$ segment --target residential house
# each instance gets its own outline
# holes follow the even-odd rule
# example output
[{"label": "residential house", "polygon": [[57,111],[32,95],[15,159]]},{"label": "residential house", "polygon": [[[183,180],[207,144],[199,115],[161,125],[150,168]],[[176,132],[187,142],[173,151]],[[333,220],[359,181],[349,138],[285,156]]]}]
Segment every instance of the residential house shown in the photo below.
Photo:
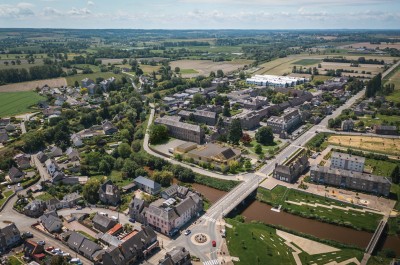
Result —
[{"label": "residential house", "polygon": [[107,205],[112,205],[117,206],[121,199],[120,195],[120,192],[117,186],[113,184],[111,180],[109,180],[100,186],[99,193],[99,198],[101,202]]},{"label": "residential house", "polygon": [[108,217],[97,213],[92,220],[94,228],[104,233],[111,229],[113,227],[118,223],[117,221]]},{"label": "residential house", "polygon": [[351,119],[346,120],[342,121],[341,125],[341,129],[344,131],[352,131],[354,128],[354,121]]},{"label": "residential house", "polygon": [[102,247],[99,245],[88,239],[80,233],[73,231],[70,235],[68,239],[67,244],[71,249],[80,254],[93,261],[97,261],[103,252]]},{"label": "residential house", "polygon": [[40,151],[41,152],[38,152],[36,156],[40,163],[44,163],[48,158],[48,157],[44,152]]},{"label": "residential house", "polygon": [[101,81],[99,85],[100,85],[100,87],[104,90],[102,91],[107,92],[111,84],[114,83],[115,79],[116,78],[112,77],[111,78]]},{"label": "residential house", "polygon": [[44,246],[36,243],[35,241],[31,240],[26,240],[25,242],[23,252],[24,250],[24,255],[25,257],[29,257],[39,262],[40,262],[40,260],[44,258],[45,255],[43,254],[44,250]]},{"label": "residential house", "polygon": [[0,143],[5,144],[9,139],[8,135],[5,129],[0,129]]},{"label": "residential house", "polygon": [[117,247],[109,247],[105,252],[103,256],[103,264],[112,265],[129,265],[141,260],[151,253],[153,249],[158,248],[159,244],[157,240],[157,235],[151,227],[145,226],[143,229],[129,238]]},{"label": "residential house", "polygon": [[31,202],[23,208],[23,213],[28,216],[36,218],[42,215],[44,212],[46,208],[46,205],[44,201],[39,200],[35,200]]},{"label": "residential house", "polygon": [[14,223],[9,223],[11,224],[8,224],[4,227],[0,229],[0,251],[3,252],[15,246],[21,242],[21,237],[19,229],[18,229]]},{"label": "residential house", "polygon": [[396,126],[379,125],[375,125],[374,127],[374,131],[376,134],[385,135],[396,135],[398,134],[398,130]]},{"label": "residential house", "polygon": [[140,223],[145,223],[145,220],[144,211],[149,205],[149,203],[145,201],[135,197],[131,202],[129,206],[129,210],[128,214],[130,218]]},{"label": "residential house", "polygon": [[140,176],[136,178],[135,177],[134,181],[138,188],[145,192],[149,194],[154,195],[158,194],[161,190],[161,186],[159,183],[155,182],[152,180],[142,176]]},{"label": "residential house", "polygon": [[50,211],[50,212],[43,214],[40,218],[40,220],[44,228],[50,233],[55,233],[61,231],[62,225],[62,221],[58,216],[56,211]]},{"label": "residential house", "polygon": [[79,152],[75,149],[71,147],[70,147],[66,150],[65,154],[68,156],[69,160],[74,161],[79,161],[80,159]]},{"label": "residential house", "polygon": [[281,165],[276,164],[273,173],[273,177],[276,179],[286,182],[290,183],[294,183],[298,178],[309,166],[308,158],[306,154],[304,153],[305,154],[301,154],[297,157],[288,162]]},{"label": "residential house", "polygon": [[131,183],[130,183],[122,187],[123,194],[124,193],[132,192],[136,186],[137,185],[133,182]]},{"label": "residential house", "polygon": [[45,161],[45,166],[49,174],[52,175],[57,171],[59,171],[59,168],[56,162],[52,159],[49,159]]},{"label": "residential house", "polygon": [[102,126],[104,133],[104,134],[109,135],[111,135],[119,131],[118,130],[113,124],[111,124],[113,123],[107,120],[105,120],[102,122]]},{"label": "residential house", "polygon": [[161,197],[167,200],[167,199],[175,197],[178,192],[178,190],[179,186],[176,184],[174,184],[172,185],[161,192]]},{"label": "residential house", "polygon": [[159,265],[188,265],[192,264],[191,261],[191,257],[190,252],[183,247],[179,246],[175,247],[171,250],[172,251],[167,252],[164,258],[159,261]]},{"label": "residential house", "polygon": [[83,142],[80,135],[76,134],[72,134],[71,139],[71,143],[72,141],[73,146],[78,147],[79,147],[83,146]]},{"label": "residential house", "polygon": [[56,146],[53,146],[50,150],[49,156],[52,158],[59,157],[63,155],[63,153],[62,149]]},{"label": "residential house", "polygon": [[176,118],[170,117],[165,117],[161,118],[156,118],[154,124],[160,124],[164,125],[168,128],[168,132],[172,137],[183,140],[188,141],[194,142],[200,144],[203,142],[205,134],[203,129],[198,125],[191,124],[182,122],[180,121],[180,117]]},{"label": "residential house", "polygon": [[17,168],[13,166],[9,171],[8,175],[10,182],[15,183],[15,182],[19,182],[25,177],[25,173],[23,172]]},{"label": "residential house", "polygon": [[15,156],[14,155],[14,160],[20,169],[27,169],[31,167],[31,156],[28,154],[19,154]]},{"label": "residential house", "polygon": [[391,181],[385,177],[359,172],[346,170],[335,168],[319,166],[320,165],[315,165],[311,167],[310,174],[310,180],[319,184],[326,185],[330,185],[346,189],[357,190],[386,196],[390,195]]},{"label": "residential house", "polygon": [[92,79],[86,78],[82,80],[81,81],[82,88],[86,88],[92,84],[96,84],[95,83]]},{"label": "residential house", "polygon": [[74,193],[67,194],[64,196],[62,201],[63,207],[74,207],[78,202],[79,201],[83,199],[83,197],[77,192],[72,192]]},{"label": "residential house", "polygon": [[63,203],[58,200],[59,199],[53,198],[51,199],[50,199],[45,202],[46,204],[46,209],[49,211],[53,211],[63,208]]},{"label": "residential house", "polygon": [[355,155],[338,152],[332,152],[330,162],[331,162],[330,167],[332,168],[336,168],[353,171],[359,172],[363,172],[365,163],[365,157],[357,156]]}]

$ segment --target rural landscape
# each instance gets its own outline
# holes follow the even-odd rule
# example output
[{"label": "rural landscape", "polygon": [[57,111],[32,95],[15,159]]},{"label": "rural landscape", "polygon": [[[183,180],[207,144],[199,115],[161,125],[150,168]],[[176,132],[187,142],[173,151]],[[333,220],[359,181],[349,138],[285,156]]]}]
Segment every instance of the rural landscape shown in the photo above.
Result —
[{"label": "rural landscape", "polygon": [[268,6],[262,1],[233,1],[228,8],[225,1],[206,2],[186,1],[125,3],[100,0],[71,5],[60,1],[38,1],[34,3],[16,3],[6,0],[0,7],[0,182],[0,265],[61,265],[71,264],[122,265],[208,265],[231,264],[355,265],[400,264],[400,32],[398,28],[400,5],[393,0],[346,3],[340,0],[325,2],[300,0],[296,3],[270,3],[268,13],[258,11]]}]

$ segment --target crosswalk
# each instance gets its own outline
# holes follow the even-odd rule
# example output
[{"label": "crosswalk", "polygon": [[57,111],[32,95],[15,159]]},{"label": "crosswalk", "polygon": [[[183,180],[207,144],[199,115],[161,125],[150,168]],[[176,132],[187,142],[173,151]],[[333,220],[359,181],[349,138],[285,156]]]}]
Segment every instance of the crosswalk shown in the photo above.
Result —
[{"label": "crosswalk", "polygon": [[213,259],[215,260],[211,260],[203,262],[203,265],[218,265],[221,263],[217,260],[219,259]]},{"label": "crosswalk", "polygon": [[216,220],[216,219],[213,218],[205,215],[204,215],[200,218],[206,220],[207,221],[214,222],[215,224]]}]

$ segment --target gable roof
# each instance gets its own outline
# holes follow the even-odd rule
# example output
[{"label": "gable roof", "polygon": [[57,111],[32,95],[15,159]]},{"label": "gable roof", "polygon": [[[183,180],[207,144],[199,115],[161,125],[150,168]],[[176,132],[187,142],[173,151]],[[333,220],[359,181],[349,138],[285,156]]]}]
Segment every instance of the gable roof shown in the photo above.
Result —
[{"label": "gable roof", "polygon": [[148,187],[149,187],[153,189],[157,189],[161,188],[161,185],[158,183],[152,180],[142,176],[140,176],[136,178],[133,181]]},{"label": "gable roof", "polygon": [[106,216],[101,215],[97,213],[94,217],[92,221],[102,227],[107,228],[110,224],[115,223],[116,223],[116,221]]}]

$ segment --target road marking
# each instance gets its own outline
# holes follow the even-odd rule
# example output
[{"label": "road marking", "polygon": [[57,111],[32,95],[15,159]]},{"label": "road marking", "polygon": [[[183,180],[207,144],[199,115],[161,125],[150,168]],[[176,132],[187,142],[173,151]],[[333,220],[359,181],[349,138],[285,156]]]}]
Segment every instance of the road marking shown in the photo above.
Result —
[{"label": "road marking", "polygon": [[201,218],[202,219],[206,220],[207,221],[214,222],[215,224],[216,221],[217,220],[208,216],[203,215]]},{"label": "road marking", "polygon": [[213,259],[215,260],[211,260],[203,262],[203,265],[219,265],[220,264],[218,260],[219,259]]}]

